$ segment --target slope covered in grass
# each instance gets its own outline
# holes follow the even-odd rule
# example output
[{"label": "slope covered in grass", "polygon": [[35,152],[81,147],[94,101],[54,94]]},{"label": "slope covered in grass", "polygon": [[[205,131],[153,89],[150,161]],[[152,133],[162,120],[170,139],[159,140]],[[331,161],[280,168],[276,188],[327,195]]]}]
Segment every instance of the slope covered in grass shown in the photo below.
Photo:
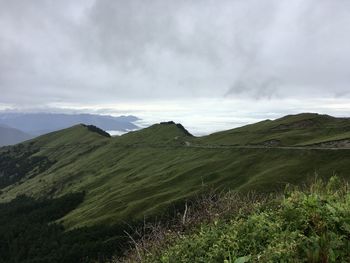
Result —
[{"label": "slope covered in grass", "polygon": [[[69,228],[100,224],[113,224],[163,213],[172,203],[190,198],[197,194],[212,188],[227,189],[242,191],[256,190],[267,192],[283,188],[286,183],[298,184],[317,173],[324,178],[335,173],[345,178],[349,177],[350,161],[350,150],[279,149],[270,147],[259,149],[240,149],[230,148],[226,149],[191,147],[186,143],[207,145],[215,142],[211,136],[199,138],[192,137],[182,126],[170,123],[157,124],[145,129],[112,138],[107,137],[100,133],[81,125],[40,137],[19,146],[24,148],[17,153],[14,147],[1,148],[1,157],[18,158],[21,151],[31,152],[26,158],[39,157],[50,165],[37,162],[34,167],[27,167],[18,181],[1,189],[0,200],[5,201],[11,200],[19,194],[26,194],[34,197],[49,196],[55,197],[74,192],[86,192],[85,199],[81,204],[62,219],[63,223]],[[291,126],[272,133],[274,137],[279,136],[285,142],[291,141],[295,144],[301,144],[311,140],[322,140],[326,137],[321,128],[310,130],[308,126],[295,130],[295,125],[300,126],[300,118],[305,122],[308,115],[313,124],[320,116],[303,114],[273,121],[247,126],[235,130],[240,131],[246,129],[260,131],[267,125],[269,129],[287,123]],[[334,131],[326,136],[333,136],[346,133],[348,120],[321,116],[321,123],[324,117]],[[245,132],[229,132],[225,136],[243,142],[254,144],[259,136],[254,133],[254,138]],[[0,173],[7,167],[0,167]]]},{"label": "slope covered in grass", "polygon": [[88,155],[107,143],[109,138],[103,136],[98,133],[90,131],[87,126],[82,125],[78,125],[71,128],[48,134],[14,146],[0,148],[0,178],[5,177],[15,179],[12,184],[5,189],[1,189],[3,193],[0,198],[6,200],[14,198],[17,194],[25,194],[40,197],[54,194],[58,189],[64,186],[63,181],[70,181],[69,174],[62,176],[58,176],[59,180],[56,180],[56,172],[82,159],[82,157]]},{"label": "slope covered in grass", "polygon": [[8,203],[4,203],[0,204],[0,262],[5,263],[74,263],[80,262],[87,263],[106,262],[112,255],[119,254],[124,250],[129,238],[124,232],[125,226],[118,227],[102,226],[87,228],[81,228],[70,231],[68,231],[60,224],[54,221],[63,216],[83,201],[84,193],[75,193],[62,196],[58,198],[47,198],[35,199],[24,196],[20,196]]},{"label": "slope covered in grass", "polygon": [[[142,262],[161,262],[165,263],[176,262],[210,262],[215,263],[274,262],[350,262],[350,198],[349,185],[343,182],[336,177],[332,177],[327,186],[319,181],[307,189],[286,190],[284,195],[264,202],[256,202],[252,205],[248,203],[242,204],[239,210],[235,214],[227,215],[217,214],[213,221],[200,224],[190,233],[175,233],[164,229],[163,241],[154,242],[158,237],[149,240],[150,245],[146,251],[139,248],[136,259],[142,259]],[[221,208],[221,212],[232,209],[230,205],[236,205],[237,197],[227,194],[216,201],[216,207],[223,203],[225,209]],[[130,256],[126,261],[131,261],[135,257]],[[203,215],[207,211],[202,211]]]},{"label": "slope covered in grass", "polygon": [[311,113],[303,113],[305,114],[291,115],[272,121],[267,120],[254,124],[235,129],[216,133],[200,138],[199,141],[207,143],[243,145],[251,145],[258,144],[263,145],[290,146],[314,144],[331,140],[350,139],[350,118],[337,118],[327,115],[322,115]]}]

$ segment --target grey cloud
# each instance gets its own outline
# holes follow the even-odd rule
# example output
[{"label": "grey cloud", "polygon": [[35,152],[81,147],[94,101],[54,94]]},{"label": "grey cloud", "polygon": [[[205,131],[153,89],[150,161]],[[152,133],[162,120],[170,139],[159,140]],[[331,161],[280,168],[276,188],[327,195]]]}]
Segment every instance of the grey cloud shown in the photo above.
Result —
[{"label": "grey cloud", "polygon": [[221,0],[186,1],[154,0],[147,1],[135,0],[56,1],[50,0],[27,1],[15,0],[0,0],[0,103],[37,105],[41,103],[58,102],[79,102],[108,103],[127,100],[141,100],[208,97],[281,98],[336,97],[349,96],[350,66],[350,2],[346,0],[270,0],[266,1],[254,0],[243,1]]}]

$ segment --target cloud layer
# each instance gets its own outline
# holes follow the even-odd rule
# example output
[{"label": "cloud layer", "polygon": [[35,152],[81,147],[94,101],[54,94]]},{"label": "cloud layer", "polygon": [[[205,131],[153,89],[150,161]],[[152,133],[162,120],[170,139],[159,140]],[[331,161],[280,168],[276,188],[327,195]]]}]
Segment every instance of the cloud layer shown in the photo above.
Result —
[{"label": "cloud layer", "polygon": [[163,0],[94,0],[57,1],[49,0],[26,1],[18,0],[0,0],[0,103],[5,104],[34,106],[58,102],[79,103],[112,103],[126,101],[145,101],[177,99],[206,98],[280,99],[339,98],[350,97],[350,2],[346,0],[270,0],[266,1],[254,0],[241,1],[237,0],[181,0],[177,1]]}]

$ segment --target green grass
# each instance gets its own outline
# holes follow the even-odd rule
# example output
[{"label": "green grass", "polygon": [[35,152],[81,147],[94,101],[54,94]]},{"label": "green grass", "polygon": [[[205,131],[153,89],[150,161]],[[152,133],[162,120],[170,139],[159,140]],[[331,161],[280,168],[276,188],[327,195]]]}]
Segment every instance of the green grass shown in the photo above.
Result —
[{"label": "green grass", "polygon": [[[139,250],[138,256],[145,262],[160,262],[164,263],[179,262],[209,262],[216,263],[269,262],[350,262],[350,198],[349,185],[333,176],[327,185],[318,180],[308,189],[285,190],[285,194],[264,202],[244,203],[237,213],[223,216],[219,215],[212,221],[199,224],[189,233],[184,232],[176,235],[171,231],[164,230],[165,237],[159,242],[154,242],[157,237],[146,244],[147,250]],[[225,203],[232,204],[226,200],[232,199],[234,205],[238,199],[227,194],[216,200],[216,204]],[[132,253],[128,258],[132,260]],[[223,206],[230,209],[228,205]]]},{"label": "green grass", "polygon": [[271,140],[279,140],[281,146],[288,146],[312,144],[329,140],[338,139],[346,139],[350,138],[350,119],[342,118],[336,118],[326,115],[313,114],[312,113],[287,116],[273,121],[267,120],[254,124],[231,130],[216,133],[198,139],[198,141],[205,143],[226,144],[244,145],[255,144],[259,144]]},{"label": "green grass", "polygon": [[[257,190],[267,192],[283,188],[286,183],[298,184],[311,177],[317,172],[321,177],[328,177],[335,173],[345,178],[349,177],[350,161],[350,151],[274,149],[215,149],[193,148],[184,146],[187,141],[198,144],[253,144],[269,139],[279,138],[286,145],[296,145],[312,140],[316,141],[337,136],[347,136],[349,120],[311,114],[286,117],[275,121],[267,121],[229,131],[198,138],[187,135],[183,130],[174,124],[157,124],[145,129],[113,138],[107,138],[80,125],[61,131],[45,135],[24,144],[28,146],[40,150],[34,155],[47,157],[55,163],[46,170],[32,178],[26,178],[8,187],[1,190],[0,200],[7,201],[22,193],[36,197],[45,196],[60,196],[68,193],[86,191],[86,198],[82,204],[63,218],[63,223],[69,228],[100,224],[112,224],[162,213],[171,203],[188,198],[212,188],[229,189],[243,191]],[[312,125],[299,129],[295,128],[295,122],[307,121],[311,118]],[[282,129],[280,125],[290,125]]]}]

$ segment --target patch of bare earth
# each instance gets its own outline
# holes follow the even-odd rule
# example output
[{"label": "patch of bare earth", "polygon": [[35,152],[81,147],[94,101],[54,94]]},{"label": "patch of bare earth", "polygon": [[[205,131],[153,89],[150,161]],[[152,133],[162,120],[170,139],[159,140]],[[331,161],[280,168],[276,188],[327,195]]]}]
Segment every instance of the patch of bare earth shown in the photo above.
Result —
[{"label": "patch of bare earth", "polygon": [[350,139],[343,139],[341,140],[337,140],[324,142],[310,145],[308,146],[313,146],[329,148],[350,148]]},{"label": "patch of bare earth", "polygon": [[268,147],[274,147],[279,146],[281,142],[279,141],[281,140],[274,139],[270,139],[272,140],[268,140],[263,142],[258,145],[260,145]]}]

